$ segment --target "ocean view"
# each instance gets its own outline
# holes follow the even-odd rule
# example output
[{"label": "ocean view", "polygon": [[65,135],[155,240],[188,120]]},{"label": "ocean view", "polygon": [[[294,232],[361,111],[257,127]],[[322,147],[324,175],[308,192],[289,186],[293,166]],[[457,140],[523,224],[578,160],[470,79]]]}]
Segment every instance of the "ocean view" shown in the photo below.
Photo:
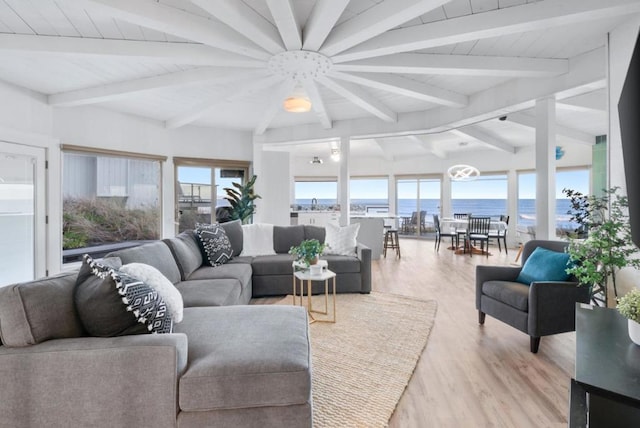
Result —
[{"label": "ocean view", "polygon": [[[507,199],[453,199],[452,204],[452,212],[471,213],[475,215],[485,215],[497,218],[507,211]],[[517,224],[527,226],[535,224],[535,199],[519,199],[518,204],[518,215]],[[558,225],[563,228],[574,228],[578,226],[569,221],[571,216],[567,213],[570,207],[569,199],[556,199],[556,218]],[[388,205],[385,199],[352,199],[350,209],[354,212],[366,212],[368,207],[380,207]],[[431,214],[440,214],[440,199],[420,199],[420,210],[427,210],[427,221],[430,222]],[[398,199],[397,216],[411,216],[412,212],[417,210],[415,199]],[[336,201],[328,199],[318,199],[317,204],[318,208],[323,209],[336,205]],[[309,209],[311,205],[311,199],[296,199],[296,204],[302,209]]]}]

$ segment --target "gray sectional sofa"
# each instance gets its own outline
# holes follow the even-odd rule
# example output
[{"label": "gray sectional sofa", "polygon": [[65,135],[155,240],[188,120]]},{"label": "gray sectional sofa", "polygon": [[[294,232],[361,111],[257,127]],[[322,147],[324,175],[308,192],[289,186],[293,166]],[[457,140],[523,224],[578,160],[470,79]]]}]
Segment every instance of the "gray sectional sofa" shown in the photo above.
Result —
[{"label": "gray sectional sofa", "polygon": [[[312,427],[311,369],[307,314],[303,308],[284,305],[246,305],[253,296],[267,296],[291,293],[292,257],[285,252],[301,238],[315,237],[324,239],[324,230],[310,226],[274,228],[275,255],[235,258],[220,267],[204,266],[200,248],[193,232],[185,232],[173,238],[115,252],[106,257],[115,264],[142,263],[154,266],[176,286],[184,300],[184,318],[170,334],[148,334],[111,337],[89,337],[80,320],[74,299],[78,271],[0,288],[0,378],[0,427],[57,427],[80,426],[105,427],[134,426],[179,427]],[[340,292],[370,292],[370,249],[359,245],[358,257],[328,256],[329,268],[338,272],[337,283]],[[228,234],[238,246],[238,225],[228,224]]]}]

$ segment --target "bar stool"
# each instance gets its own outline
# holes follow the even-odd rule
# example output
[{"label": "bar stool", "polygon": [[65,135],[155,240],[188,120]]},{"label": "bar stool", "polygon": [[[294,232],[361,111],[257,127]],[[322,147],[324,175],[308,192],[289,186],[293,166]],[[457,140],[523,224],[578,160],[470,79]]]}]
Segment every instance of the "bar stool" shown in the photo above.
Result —
[{"label": "bar stool", "polygon": [[399,240],[398,229],[387,228],[385,231],[384,237],[383,254],[386,259],[387,249],[395,249],[397,257],[399,258],[401,257]]}]

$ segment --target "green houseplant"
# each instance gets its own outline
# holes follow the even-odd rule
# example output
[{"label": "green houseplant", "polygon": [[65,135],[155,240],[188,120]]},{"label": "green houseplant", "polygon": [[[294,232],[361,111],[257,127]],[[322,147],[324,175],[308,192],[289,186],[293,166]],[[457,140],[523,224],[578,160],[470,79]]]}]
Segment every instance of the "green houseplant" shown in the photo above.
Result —
[{"label": "green houseplant", "polygon": [[608,306],[608,287],[609,281],[613,288],[613,294],[617,299],[616,272],[620,269],[627,266],[640,267],[640,260],[634,257],[638,250],[631,242],[631,232],[628,214],[628,202],[626,197],[618,193],[618,186],[604,191],[604,196],[583,195],[568,189],[562,189],[572,200],[572,209],[568,213],[572,215],[572,220],[580,225],[570,243],[568,250],[572,264],[567,273],[574,275],[581,284],[592,287],[592,301],[598,305]]},{"label": "green houseplant", "polygon": [[619,299],[617,306],[617,308],[621,315],[628,319],[628,329],[629,335],[632,341],[640,346],[640,289],[634,289]]},{"label": "green houseplant", "polygon": [[230,204],[230,220],[240,219],[243,224],[248,223],[255,210],[254,201],[261,197],[254,192],[254,187],[257,176],[253,175],[248,182],[244,185],[234,182],[232,184],[235,188],[224,188],[224,191],[228,194],[224,197]]},{"label": "green houseplant", "polygon": [[326,245],[321,243],[316,239],[311,239],[307,240],[303,240],[298,246],[292,246],[289,251],[289,254],[295,255],[297,262],[308,268],[311,265],[317,263],[319,257],[325,249]]}]

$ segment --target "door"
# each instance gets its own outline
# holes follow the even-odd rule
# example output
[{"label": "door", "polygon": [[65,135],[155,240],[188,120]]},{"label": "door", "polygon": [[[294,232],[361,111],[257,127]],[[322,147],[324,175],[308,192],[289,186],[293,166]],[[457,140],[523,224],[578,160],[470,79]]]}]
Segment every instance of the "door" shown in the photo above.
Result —
[{"label": "door", "polygon": [[44,149],[3,142],[0,143],[0,287],[14,283],[32,280],[46,274],[45,179],[45,156]]},{"label": "door", "polygon": [[441,182],[439,178],[418,177],[414,178],[401,178],[396,180],[397,192],[397,211],[399,219],[400,233],[404,235],[423,236],[429,235],[433,233],[432,218],[433,214],[439,214],[440,208],[440,188]]},{"label": "door", "polygon": [[196,223],[216,223],[216,208],[230,206],[229,202],[225,199],[226,193],[224,188],[234,188],[233,183],[245,184],[246,168],[221,167],[206,165],[188,164],[190,165],[178,165],[176,169],[176,217],[178,221],[178,232],[194,228]]}]

